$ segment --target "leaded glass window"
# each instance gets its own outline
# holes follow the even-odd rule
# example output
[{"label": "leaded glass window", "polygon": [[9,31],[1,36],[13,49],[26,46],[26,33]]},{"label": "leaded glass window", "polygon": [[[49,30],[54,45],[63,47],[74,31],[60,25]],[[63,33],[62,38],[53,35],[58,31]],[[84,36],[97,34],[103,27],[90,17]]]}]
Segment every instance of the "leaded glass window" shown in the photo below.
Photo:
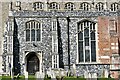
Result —
[{"label": "leaded glass window", "polygon": [[85,20],[85,21],[80,22],[78,25],[78,58],[79,62],[96,62],[96,32],[95,23],[90,21]]},{"label": "leaded glass window", "polygon": [[42,2],[37,2],[33,3],[33,6],[34,10],[42,10],[44,5],[43,4]]},{"label": "leaded glass window", "polygon": [[50,9],[54,9],[55,10],[59,9],[59,4],[55,2],[51,2],[53,3],[50,3]]},{"label": "leaded glass window", "polygon": [[80,4],[80,9],[84,10],[85,11],[89,11],[91,7],[89,3],[85,2],[84,2]]},{"label": "leaded glass window", "polygon": [[111,11],[116,11],[120,8],[119,7],[118,3],[112,3],[111,6]]},{"label": "leaded glass window", "polygon": [[65,9],[68,10],[73,11],[74,9],[74,3],[68,2],[70,3],[66,3],[65,5]]},{"label": "leaded glass window", "polygon": [[26,41],[41,41],[41,24],[39,22],[35,21],[30,21],[26,23]]},{"label": "leaded glass window", "polygon": [[104,4],[100,2],[96,4],[96,10],[99,11],[103,11],[104,9]]}]

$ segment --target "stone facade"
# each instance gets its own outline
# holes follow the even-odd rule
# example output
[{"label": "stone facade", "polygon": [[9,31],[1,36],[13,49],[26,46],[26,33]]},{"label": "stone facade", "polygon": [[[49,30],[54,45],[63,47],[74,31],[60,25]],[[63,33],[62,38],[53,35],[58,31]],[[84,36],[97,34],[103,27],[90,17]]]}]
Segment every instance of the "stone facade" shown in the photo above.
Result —
[{"label": "stone facade", "polygon": [[[53,37],[54,33],[52,27],[53,18],[56,19],[57,25],[57,33],[59,33],[55,36],[58,37],[58,45],[57,49],[59,50],[55,52],[55,53],[59,55],[59,62],[57,63],[60,67],[58,68],[64,68],[67,72],[70,68],[72,72],[72,65],[75,64],[76,66],[76,76],[85,76],[86,71],[88,73],[86,74],[92,73],[96,73],[98,77],[108,77],[107,75],[103,75],[105,74],[104,70],[108,72],[110,71],[110,66],[112,61],[111,56],[113,56],[113,54],[118,55],[119,55],[119,17],[120,15],[119,10],[113,11],[110,10],[110,4],[115,3],[111,1],[110,2],[100,1],[94,1],[96,2],[90,1],[84,1],[90,3],[91,6],[90,11],[86,11],[79,9],[80,5],[79,4],[83,2],[81,1],[68,1],[66,0],[62,2],[60,1],[55,1],[54,2],[58,2],[60,8],[57,10],[52,9],[54,10],[49,9],[49,3],[53,2],[53,1],[42,1],[44,4],[44,8],[41,10],[34,10],[33,7],[33,2],[35,1],[25,2],[20,1],[16,2],[9,2],[9,13],[8,17],[4,31],[4,35],[3,46],[4,44],[3,51],[3,55],[2,53],[3,59],[3,71],[8,73],[9,71],[10,75],[13,69],[16,74],[18,73],[25,74],[26,71],[27,73],[26,66],[27,64],[26,59],[28,54],[29,56],[29,53],[34,52],[38,55],[42,55],[40,57],[38,56],[41,61],[39,62],[40,66],[39,71],[44,72],[44,71],[50,69],[48,68],[52,68],[52,56],[54,55],[53,48]],[[80,63],[78,60],[78,23],[85,20],[92,21],[96,23],[96,53],[96,62],[88,62]],[[41,23],[42,23],[42,32],[41,37],[42,35],[42,40],[40,41],[27,42],[26,39],[26,22],[31,21],[33,20],[37,21]],[[74,10],[70,10],[64,9],[65,5],[66,2],[70,2],[74,3]],[[99,2],[105,3],[102,11],[96,11],[95,5]],[[118,3],[118,1],[115,2]],[[112,28],[115,27],[114,29]]]}]

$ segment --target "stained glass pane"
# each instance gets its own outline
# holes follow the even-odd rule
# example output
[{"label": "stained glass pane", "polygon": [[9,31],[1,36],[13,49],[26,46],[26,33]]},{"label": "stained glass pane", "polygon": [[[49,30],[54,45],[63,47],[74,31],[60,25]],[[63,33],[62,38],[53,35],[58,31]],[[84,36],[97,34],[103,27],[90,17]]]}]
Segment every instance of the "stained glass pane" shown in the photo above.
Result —
[{"label": "stained glass pane", "polygon": [[79,40],[83,40],[83,33],[81,31],[78,35]]},{"label": "stained glass pane", "polygon": [[91,40],[95,40],[95,32],[91,32]]},{"label": "stained glass pane", "polygon": [[26,30],[26,41],[30,41],[30,30]]},{"label": "stained glass pane", "polygon": [[96,60],[96,42],[95,41],[91,41],[91,58],[92,62],[95,62]]},{"label": "stained glass pane", "polygon": [[90,62],[90,54],[89,50],[85,50],[85,62]]},{"label": "stained glass pane", "polygon": [[37,41],[40,41],[41,36],[41,32],[39,28],[37,31]]},{"label": "stained glass pane", "polygon": [[31,31],[31,41],[35,41],[35,30],[33,28]]},{"label": "stained glass pane", "polygon": [[84,36],[85,38],[89,37],[89,29],[87,27],[84,31]]},{"label": "stained glass pane", "polygon": [[89,46],[89,38],[85,38],[85,46]]},{"label": "stained glass pane", "polygon": [[79,52],[79,62],[83,62],[84,61],[83,50],[83,41],[79,42],[79,43],[78,47],[79,45],[79,50],[78,48]]}]

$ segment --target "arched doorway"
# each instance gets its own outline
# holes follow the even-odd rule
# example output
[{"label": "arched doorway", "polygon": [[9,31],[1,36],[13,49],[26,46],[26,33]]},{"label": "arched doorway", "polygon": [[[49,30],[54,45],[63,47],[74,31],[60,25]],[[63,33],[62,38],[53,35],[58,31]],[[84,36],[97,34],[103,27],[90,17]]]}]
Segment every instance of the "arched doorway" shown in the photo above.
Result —
[{"label": "arched doorway", "polygon": [[28,54],[27,57],[27,68],[26,66],[28,73],[28,74],[33,75],[38,71],[39,71],[39,62],[40,62],[38,57],[37,56],[35,52],[32,52]]}]

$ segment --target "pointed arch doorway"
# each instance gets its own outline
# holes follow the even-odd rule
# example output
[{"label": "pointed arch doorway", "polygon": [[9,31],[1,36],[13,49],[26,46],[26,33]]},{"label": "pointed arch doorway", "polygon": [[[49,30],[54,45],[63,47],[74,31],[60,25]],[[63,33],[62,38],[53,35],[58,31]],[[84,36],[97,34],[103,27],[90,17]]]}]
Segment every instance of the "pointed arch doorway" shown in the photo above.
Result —
[{"label": "pointed arch doorway", "polygon": [[26,56],[26,60],[27,66],[26,64],[26,69],[29,75],[35,75],[36,72],[40,71],[40,65],[41,67],[40,62],[40,57],[36,54],[38,53],[32,52],[28,53],[28,55]]}]

